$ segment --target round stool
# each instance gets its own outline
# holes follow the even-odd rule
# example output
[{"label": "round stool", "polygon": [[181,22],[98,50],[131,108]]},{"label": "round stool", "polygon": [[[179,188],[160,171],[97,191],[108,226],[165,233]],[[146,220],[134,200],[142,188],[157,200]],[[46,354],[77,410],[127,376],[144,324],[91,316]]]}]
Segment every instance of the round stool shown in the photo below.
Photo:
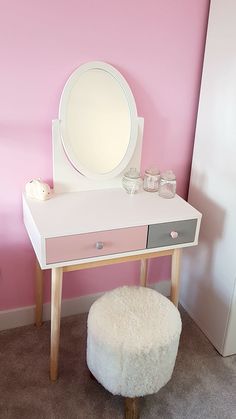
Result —
[{"label": "round stool", "polygon": [[[136,405],[132,400],[138,397],[155,393],[170,380],[175,363],[181,330],[181,320],[178,309],[165,297],[156,291],[149,288],[129,286],[124,286],[105,293],[91,306],[88,317],[87,358],[87,365],[93,376],[112,394],[126,396],[126,417],[139,417],[136,413]],[[128,410],[132,410],[131,415]]]}]

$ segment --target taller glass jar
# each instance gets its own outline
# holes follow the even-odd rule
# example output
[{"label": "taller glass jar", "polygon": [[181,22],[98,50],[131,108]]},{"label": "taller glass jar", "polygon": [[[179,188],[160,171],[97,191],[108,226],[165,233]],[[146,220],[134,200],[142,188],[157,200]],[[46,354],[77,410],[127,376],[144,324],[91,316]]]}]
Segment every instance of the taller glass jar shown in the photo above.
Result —
[{"label": "taller glass jar", "polygon": [[137,193],[140,189],[142,185],[142,179],[140,175],[140,174],[136,168],[130,168],[124,175],[122,179],[122,184],[127,193],[132,194],[133,194]]},{"label": "taller glass jar", "polygon": [[159,195],[164,198],[172,198],[175,196],[176,190],[176,177],[172,170],[167,170],[169,171],[162,172],[161,175],[159,191]]},{"label": "taller glass jar", "polygon": [[151,167],[145,171],[144,176],[144,180],[143,189],[146,191],[150,192],[154,192],[158,191],[159,187],[160,177],[160,172],[158,168],[154,167]]}]

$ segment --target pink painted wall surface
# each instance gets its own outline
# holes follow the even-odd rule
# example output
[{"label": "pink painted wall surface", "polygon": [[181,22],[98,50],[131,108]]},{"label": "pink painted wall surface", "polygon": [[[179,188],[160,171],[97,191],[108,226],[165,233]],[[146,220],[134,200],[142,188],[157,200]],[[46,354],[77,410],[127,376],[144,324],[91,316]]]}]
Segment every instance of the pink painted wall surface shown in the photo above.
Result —
[{"label": "pink painted wall surface", "polygon": [[[0,310],[30,305],[34,304],[34,254],[23,225],[21,202],[21,193],[26,182],[35,176],[52,183],[51,120],[57,117],[60,95],[65,82],[72,71],[82,63],[93,60],[105,61],[113,65],[124,75],[131,87],[135,96],[139,115],[145,117],[145,127],[142,162],[142,170],[154,162],[162,169],[172,168],[177,173],[178,185],[177,192],[185,198],[188,185],[206,29],[209,0],[49,0],[36,1],[28,0],[9,0],[1,3],[0,24],[0,173],[1,187],[0,210]],[[131,263],[64,275],[63,297],[68,298],[101,291],[126,283],[136,284],[139,276],[139,263]],[[169,264],[164,260],[152,262],[149,272],[149,281],[155,281],[169,278]],[[49,275],[46,274],[45,302],[49,300]]]}]

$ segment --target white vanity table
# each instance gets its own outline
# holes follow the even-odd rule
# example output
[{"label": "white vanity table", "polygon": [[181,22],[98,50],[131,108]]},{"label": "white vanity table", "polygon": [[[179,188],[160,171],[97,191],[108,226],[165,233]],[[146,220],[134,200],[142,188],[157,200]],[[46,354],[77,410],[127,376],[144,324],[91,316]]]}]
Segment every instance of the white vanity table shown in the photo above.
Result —
[{"label": "white vanity table", "polygon": [[[139,168],[141,149],[142,121],[138,119],[134,100],[128,85],[117,71],[105,63],[89,63],[80,67],[69,79],[63,92],[60,107],[59,120],[53,122],[54,164],[54,193],[52,198],[46,201],[38,201],[23,196],[23,204],[24,222],[39,263],[37,270],[36,324],[40,325],[42,321],[43,269],[51,269],[51,341],[50,374],[51,380],[56,380],[58,375],[58,361],[60,326],[61,296],[63,272],[89,268],[135,260],[141,260],[140,285],[146,286],[147,261],[151,258],[172,255],[171,300],[178,305],[180,258],[182,248],[197,244],[201,218],[201,214],[185,201],[178,196],[172,199],[162,199],[158,194],[142,191],[133,195],[127,194],[121,186],[121,176],[125,169],[132,164]],[[99,89],[104,90],[107,76],[109,80],[108,96],[95,106],[92,112],[92,120],[96,122],[95,115],[105,109],[105,121],[111,121],[114,127],[116,115],[124,121],[124,126],[119,131],[119,137],[114,137],[115,144],[124,135],[123,151],[112,146],[119,160],[105,156],[107,145],[102,146],[103,163],[99,166],[97,161],[99,156],[96,152],[92,166],[86,160],[93,149],[93,132],[86,137],[86,130],[90,130],[91,118],[83,111],[83,118],[88,120],[87,125],[79,126],[76,110],[81,108],[81,103],[85,103],[84,98],[76,101],[89,74],[89,86],[92,78],[99,78]],[[83,163],[76,166],[75,143],[71,135],[77,131],[75,141],[82,137],[89,146],[88,155],[81,141],[79,152],[83,157]],[[122,97],[114,99],[119,105],[115,113],[109,101],[114,93],[111,87],[111,83],[116,83],[117,94],[121,92]],[[95,81],[89,99],[93,105],[99,95]],[[122,100],[129,115],[122,118]],[[110,142],[113,134],[111,126],[108,136]],[[106,159],[111,165],[103,169]],[[101,127],[96,127],[96,134],[101,131]],[[82,94],[86,97],[87,87]],[[113,114],[108,117],[109,108]],[[68,145],[63,144],[69,139]],[[69,113],[73,115],[68,120]]]}]

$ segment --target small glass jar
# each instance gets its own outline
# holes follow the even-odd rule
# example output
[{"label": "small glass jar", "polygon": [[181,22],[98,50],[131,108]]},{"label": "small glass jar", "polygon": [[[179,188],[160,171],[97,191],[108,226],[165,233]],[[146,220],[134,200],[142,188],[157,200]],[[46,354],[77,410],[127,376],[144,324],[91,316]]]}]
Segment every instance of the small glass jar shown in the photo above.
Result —
[{"label": "small glass jar", "polygon": [[144,182],[143,189],[146,191],[150,192],[154,192],[158,191],[159,187],[160,177],[160,170],[159,172],[158,168],[152,167],[148,169],[147,169],[144,174]]},{"label": "small glass jar", "polygon": [[172,198],[175,196],[176,190],[176,177],[174,173],[170,170],[164,172],[162,172],[161,175],[159,190],[159,195],[164,198]]},{"label": "small glass jar", "polygon": [[122,179],[122,184],[124,188],[128,194],[133,194],[137,193],[140,189],[142,185],[142,179],[140,175],[140,174],[136,168],[130,168],[124,175]]}]

